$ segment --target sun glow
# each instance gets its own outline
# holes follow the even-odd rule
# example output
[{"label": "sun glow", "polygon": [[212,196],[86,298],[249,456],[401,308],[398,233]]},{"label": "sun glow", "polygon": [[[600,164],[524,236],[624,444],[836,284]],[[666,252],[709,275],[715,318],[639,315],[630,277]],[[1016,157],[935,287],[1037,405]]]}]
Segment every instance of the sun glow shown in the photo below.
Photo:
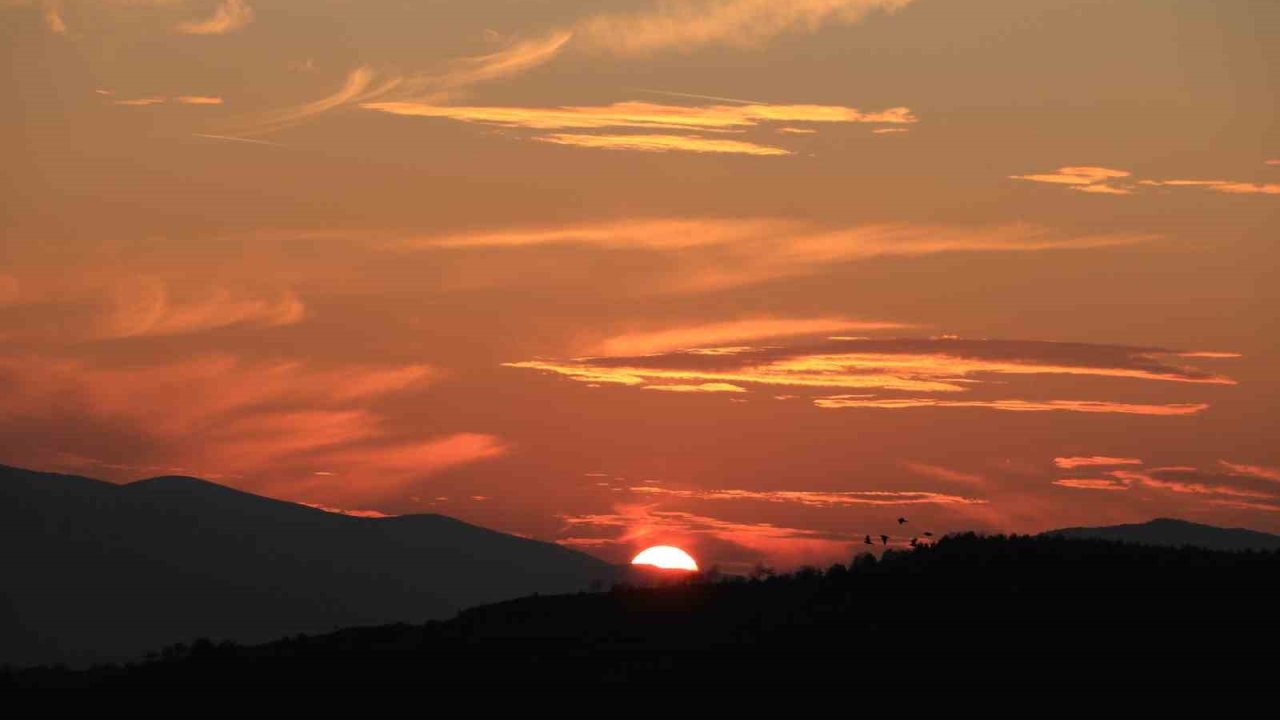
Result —
[{"label": "sun glow", "polygon": [[698,571],[698,566],[694,558],[681,549],[671,546],[653,546],[639,553],[632,561],[632,565],[648,565],[664,569],[673,569],[693,571]]}]

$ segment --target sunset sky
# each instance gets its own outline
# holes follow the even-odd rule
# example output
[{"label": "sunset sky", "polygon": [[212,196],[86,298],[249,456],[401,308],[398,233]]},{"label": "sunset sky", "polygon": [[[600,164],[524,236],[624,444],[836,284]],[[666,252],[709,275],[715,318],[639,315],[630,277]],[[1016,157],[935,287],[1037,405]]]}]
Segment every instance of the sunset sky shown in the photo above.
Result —
[{"label": "sunset sky", "polygon": [[0,0],[2,204],[0,208],[0,463],[122,481],[184,473],[274,497],[355,513],[441,513],[622,561],[649,544],[685,547],[706,567],[844,561],[869,532],[901,544],[922,531],[1029,531],[1173,517],[1280,532],[1280,2],[1262,0]]}]

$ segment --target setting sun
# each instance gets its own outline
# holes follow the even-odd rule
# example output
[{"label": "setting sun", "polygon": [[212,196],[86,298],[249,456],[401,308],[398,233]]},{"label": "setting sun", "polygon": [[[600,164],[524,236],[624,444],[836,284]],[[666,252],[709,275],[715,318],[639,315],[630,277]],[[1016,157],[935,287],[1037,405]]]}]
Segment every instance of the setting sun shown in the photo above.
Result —
[{"label": "setting sun", "polygon": [[694,571],[698,571],[698,566],[694,558],[681,549],[671,546],[653,546],[637,554],[632,561],[632,565],[648,565],[664,569],[672,569]]}]

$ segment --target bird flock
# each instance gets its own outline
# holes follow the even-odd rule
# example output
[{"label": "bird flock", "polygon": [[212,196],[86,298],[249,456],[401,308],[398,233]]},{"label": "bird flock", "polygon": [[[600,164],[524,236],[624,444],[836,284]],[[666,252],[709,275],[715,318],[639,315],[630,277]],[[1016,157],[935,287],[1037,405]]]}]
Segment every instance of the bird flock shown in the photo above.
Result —
[{"label": "bird flock", "polygon": [[[933,533],[929,531],[925,531],[918,536],[911,537],[908,543],[910,547],[915,548],[929,541],[923,540],[920,538],[933,538]],[[884,534],[879,534],[879,538],[882,545],[887,546],[891,536]],[[874,541],[871,534],[867,534],[864,539],[864,544],[869,545],[874,545]],[[909,523],[908,519],[904,517],[897,517],[897,523],[900,527]]]}]

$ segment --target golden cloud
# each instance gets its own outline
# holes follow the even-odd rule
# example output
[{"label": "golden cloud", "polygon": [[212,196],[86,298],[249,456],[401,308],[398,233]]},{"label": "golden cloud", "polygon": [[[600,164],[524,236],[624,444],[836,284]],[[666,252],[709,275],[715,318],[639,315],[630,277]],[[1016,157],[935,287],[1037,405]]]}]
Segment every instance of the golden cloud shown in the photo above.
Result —
[{"label": "golden cloud", "polygon": [[1072,469],[1080,467],[1114,466],[1125,465],[1143,465],[1143,460],[1136,458],[1101,456],[1070,456],[1053,458],[1055,466],[1062,469]]},{"label": "golden cloud", "polygon": [[547,135],[535,136],[534,140],[545,143],[599,149],[651,152],[681,152],[770,156],[791,155],[790,151],[781,148],[743,141],[682,135],[589,135],[559,133]]},{"label": "golden cloud", "polygon": [[802,318],[776,318],[762,317],[732,321],[672,327],[650,331],[631,332],[610,337],[593,345],[588,352],[603,355],[638,355],[701,347],[716,346],[747,341],[778,337],[901,329],[908,326],[900,323],[851,320],[837,317]]}]

